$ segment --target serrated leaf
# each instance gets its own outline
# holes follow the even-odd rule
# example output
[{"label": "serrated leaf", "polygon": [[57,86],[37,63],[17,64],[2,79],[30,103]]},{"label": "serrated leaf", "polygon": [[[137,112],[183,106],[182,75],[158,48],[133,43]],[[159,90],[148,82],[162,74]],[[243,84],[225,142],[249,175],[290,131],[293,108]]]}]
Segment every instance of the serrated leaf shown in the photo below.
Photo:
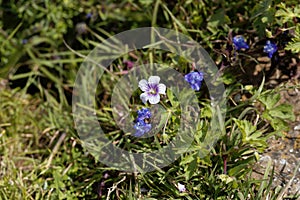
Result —
[{"label": "serrated leaf", "polygon": [[290,120],[294,121],[295,119],[295,117],[293,111],[293,107],[291,105],[287,104],[282,104],[274,108],[272,108],[269,112],[269,114],[273,117],[275,117],[286,120]]},{"label": "serrated leaf", "polygon": [[248,140],[248,137],[253,133],[256,131],[256,126],[252,125],[251,122],[250,122],[246,120],[242,120],[234,119],[234,120],[242,134],[243,138],[243,140]]},{"label": "serrated leaf", "polygon": [[294,18],[299,17],[300,17],[300,13],[299,10],[300,8],[298,4],[294,9],[287,7],[286,8],[286,4],[282,3],[277,7],[279,7],[278,11],[275,14],[276,17],[280,17],[282,18],[282,22],[285,23],[293,20]]},{"label": "serrated leaf", "polygon": [[[300,51],[300,44],[300,39],[299,39],[294,38],[296,39],[292,41],[288,43],[288,44],[285,48],[285,50],[290,50],[294,53],[299,53]],[[298,40],[299,40],[298,42],[297,40]]]},{"label": "serrated leaf", "polygon": [[266,107],[269,110],[275,106],[275,104],[279,102],[280,98],[280,94],[276,93],[277,94],[271,93],[263,95],[259,97],[258,96],[258,100],[262,102]]}]

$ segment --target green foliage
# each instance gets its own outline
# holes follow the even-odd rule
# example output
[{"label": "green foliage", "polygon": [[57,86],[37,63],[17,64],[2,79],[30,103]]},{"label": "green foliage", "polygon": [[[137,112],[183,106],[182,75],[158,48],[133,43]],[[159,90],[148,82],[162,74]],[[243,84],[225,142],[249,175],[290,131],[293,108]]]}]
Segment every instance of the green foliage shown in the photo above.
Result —
[{"label": "green foliage", "polygon": [[260,37],[264,36],[264,35],[266,28],[272,24],[276,10],[273,5],[273,0],[262,0],[264,1],[260,1],[260,3],[256,4],[252,11],[251,16],[252,21],[253,19],[254,26],[258,32],[258,33]]},{"label": "green foliage", "polygon": [[298,24],[295,29],[295,35],[293,39],[291,39],[293,40],[289,42],[285,48],[286,50],[290,50],[295,53],[299,53],[300,51],[300,25]]},{"label": "green foliage", "polygon": [[[282,199],[285,188],[271,186],[275,172],[270,162],[266,168],[263,180],[255,180],[252,176],[252,169],[261,154],[267,148],[267,141],[272,135],[281,136],[283,132],[288,130],[288,123],[296,119],[291,105],[281,103],[278,89],[266,89],[264,79],[260,86],[251,83],[243,84],[240,74],[228,73],[227,68],[238,73],[239,69],[255,68],[252,63],[258,64],[258,58],[263,54],[261,41],[271,38],[278,42],[280,53],[284,53],[285,58],[280,57],[279,62],[285,59],[298,59],[300,50],[300,28],[299,24],[300,8],[297,1],[282,2],[269,0],[258,1],[180,1],[174,2],[161,0],[155,1],[142,0],[136,1],[123,0],[119,2],[109,0],[104,2],[96,1],[43,1],[23,0],[19,1],[1,1],[0,12],[0,77],[9,82],[4,88],[0,78],[0,199],[194,199]],[[191,36],[201,44],[210,54],[220,69],[221,80],[226,85],[227,109],[224,131],[221,138],[211,147],[203,147],[203,141],[206,136],[211,137],[209,129],[213,114],[210,97],[205,85],[196,94],[201,111],[196,125],[197,129],[192,131],[195,137],[190,149],[181,155],[179,159],[169,166],[150,173],[134,174],[119,172],[100,163],[84,149],[82,143],[75,130],[71,112],[71,96],[77,70],[90,51],[107,38],[123,31],[149,25],[169,28]],[[181,109],[178,98],[169,89],[163,98],[168,112],[161,115],[158,127],[162,130],[153,139],[137,140],[131,138],[116,126],[109,101],[116,81],[129,71],[122,61],[131,60],[137,65],[144,63],[158,63],[165,67],[171,66],[183,75],[193,70],[190,62],[176,55],[167,52],[144,49],[140,51],[134,51],[116,60],[111,66],[100,82],[96,97],[97,107],[96,113],[100,124],[104,126],[108,136],[114,140],[117,146],[138,151],[160,148],[171,141],[179,127]],[[252,48],[247,51],[233,51],[232,37],[239,34],[245,35]],[[130,109],[134,110],[143,104],[134,98],[140,94],[136,91],[131,100]],[[279,38],[284,30],[288,32],[287,44],[282,44]],[[179,192],[178,182],[186,187],[186,192]],[[271,69],[277,68],[272,61]],[[293,54],[286,54],[288,49]]]},{"label": "green foliage", "polygon": [[296,4],[294,8],[288,7],[287,7],[285,3],[282,3],[278,5],[278,9],[279,8],[276,13],[275,16],[280,18],[280,21],[283,23],[292,23],[295,18],[299,18],[300,16],[300,6]]},{"label": "green foliage", "polygon": [[285,48],[286,50],[290,50],[295,53],[299,53],[300,51],[300,27],[298,20],[299,22],[300,15],[300,8],[299,4],[292,7],[288,7],[285,3],[282,3],[277,6],[279,8],[276,13],[275,15],[278,19],[278,23],[281,25],[287,24],[285,25],[289,28],[288,29],[294,30],[293,37],[291,41],[289,42]]},{"label": "green foliage", "polygon": [[280,99],[280,95],[274,91],[267,91],[267,92],[261,95],[258,99],[260,101],[264,104],[265,108],[263,112],[262,113],[262,118],[268,120],[270,123],[275,132],[279,133],[283,131],[287,131],[289,128],[287,123],[286,120],[290,120],[294,122],[295,118],[292,105],[281,103],[280,105],[276,105],[278,104]]}]

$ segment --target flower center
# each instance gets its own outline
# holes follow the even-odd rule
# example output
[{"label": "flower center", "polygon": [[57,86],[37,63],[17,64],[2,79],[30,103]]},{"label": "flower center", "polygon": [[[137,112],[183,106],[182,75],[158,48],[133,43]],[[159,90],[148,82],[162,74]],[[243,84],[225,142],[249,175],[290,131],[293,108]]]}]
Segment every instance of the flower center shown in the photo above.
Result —
[{"label": "flower center", "polygon": [[155,95],[157,93],[155,89],[153,88],[151,88],[149,92],[151,92],[149,93]]}]

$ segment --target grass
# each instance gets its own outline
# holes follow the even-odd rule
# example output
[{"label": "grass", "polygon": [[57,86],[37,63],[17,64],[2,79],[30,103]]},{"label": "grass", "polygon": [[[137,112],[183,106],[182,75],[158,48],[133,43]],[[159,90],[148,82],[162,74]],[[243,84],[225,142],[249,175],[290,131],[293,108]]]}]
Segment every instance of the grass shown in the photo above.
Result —
[{"label": "grass", "polygon": [[[260,63],[264,41],[271,38],[278,43],[279,50],[272,59],[267,60],[272,69],[278,69],[287,74],[297,75],[295,62],[299,61],[299,53],[295,36],[299,33],[297,1],[290,1],[284,5],[277,1],[242,1],[238,2],[202,1],[171,2],[160,0],[154,1],[126,1],[101,3],[93,0],[88,1],[40,2],[23,0],[18,2],[3,2],[1,6],[0,39],[1,44],[0,85],[0,199],[202,199],[298,199],[297,194],[286,196],[288,186],[272,188],[272,179],[275,173],[271,163],[269,162],[262,180],[253,179],[252,170],[260,155],[267,146],[267,139],[272,135],[281,136],[284,131],[288,131],[288,121],[294,119],[291,105],[279,104],[278,91],[287,88],[279,86],[275,88],[268,87],[265,83],[271,79],[273,71],[262,70],[257,77],[252,72]],[[104,165],[98,158],[87,151],[87,145],[80,138],[73,120],[72,105],[72,97],[76,75],[80,66],[90,51],[115,34],[127,30],[149,25],[169,28],[188,35],[200,43],[209,53],[217,65],[221,79],[225,86],[227,112],[218,118],[225,118],[223,134],[209,150],[202,145],[205,136],[210,135],[208,126],[212,120],[212,108],[206,83],[196,94],[201,113],[197,121],[197,130],[191,130],[195,135],[191,148],[182,154],[172,164],[148,173],[133,173],[120,171],[112,166]],[[161,64],[162,68],[170,66],[182,75],[192,71],[193,65],[183,58],[169,52],[146,48],[130,52],[118,58],[105,70],[97,89],[95,99],[97,120],[103,126],[107,136],[113,139],[115,145],[134,151],[147,151],[161,148],[174,138],[179,125],[181,111],[176,97],[169,90],[162,100],[169,113],[162,115],[161,132],[151,139],[142,139],[132,138],[130,134],[119,129],[114,120],[111,102],[115,84],[132,70],[126,61],[132,61],[135,66],[143,64],[151,66],[155,63]],[[233,49],[232,39],[233,35],[244,35],[252,48],[247,51],[237,51]],[[135,111],[144,106],[139,98],[141,91],[135,91],[129,100],[128,108],[133,120]],[[122,49],[115,44],[100,45],[104,50]],[[178,183],[186,187],[186,192],[179,192]],[[285,48],[287,43],[292,48],[292,52]],[[124,99],[119,98],[124,106],[128,104]],[[286,35],[281,29],[291,30]],[[94,109],[86,106],[87,111]]]}]

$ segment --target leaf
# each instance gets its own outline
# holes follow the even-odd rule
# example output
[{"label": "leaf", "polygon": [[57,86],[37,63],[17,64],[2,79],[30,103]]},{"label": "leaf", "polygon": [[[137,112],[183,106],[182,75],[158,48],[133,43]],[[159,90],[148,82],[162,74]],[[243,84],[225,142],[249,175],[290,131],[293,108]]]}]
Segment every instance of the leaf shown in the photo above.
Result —
[{"label": "leaf", "polygon": [[300,51],[300,39],[298,38],[294,38],[293,40],[289,42],[285,48],[285,50],[290,50],[294,53],[299,53]]},{"label": "leaf", "polygon": [[195,156],[194,158],[190,164],[188,165],[185,175],[185,177],[187,181],[190,180],[191,177],[193,176],[197,166],[197,159]]},{"label": "leaf", "polygon": [[167,89],[167,96],[169,100],[172,105],[172,106],[174,109],[180,105],[180,104],[176,97],[172,91],[173,90]]},{"label": "leaf", "polygon": [[276,132],[279,131],[287,131],[289,130],[289,126],[288,126],[287,122],[286,122],[283,120],[279,118],[275,118],[270,115],[268,111],[265,111],[264,113],[263,111],[262,118],[268,120],[272,127]]},{"label": "leaf", "polygon": [[251,14],[251,20],[253,20],[254,27],[257,29],[259,35],[262,36],[265,34],[265,31],[269,23],[270,24],[274,19],[276,10],[273,8],[272,4],[272,0],[263,0],[254,7]]},{"label": "leaf", "polygon": [[233,74],[229,73],[224,73],[222,77],[222,80],[224,84],[228,85],[232,84],[236,82],[236,78]]},{"label": "leaf", "polygon": [[275,106],[275,104],[279,102],[280,98],[280,94],[276,93],[275,95],[273,91],[272,93],[265,94],[259,97],[258,96],[258,100],[262,102],[266,107],[269,110]]},{"label": "leaf", "polygon": [[245,120],[241,120],[235,119],[234,120],[242,134],[243,138],[243,140],[247,141],[249,136],[254,132],[256,131],[256,126],[252,125],[249,121]]},{"label": "leaf", "polygon": [[[296,53],[300,52],[300,24],[297,24],[295,30],[295,35],[293,39],[292,37],[292,42],[291,40],[285,48],[286,50],[290,50],[295,53]],[[300,7],[299,9],[299,14],[300,12]]]},{"label": "leaf", "polygon": [[225,183],[225,184],[229,184],[229,183],[234,181],[234,179],[226,174],[222,174],[218,175],[218,178],[222,180],[221,181]]},{"label": "leaf", "polygon": [[295,120],[295,116],[293,112],[293,108],[292,105],[286,104],[282,104],[270,110],[269,113],[272,117],[276,117],[281,119],[290,120],[294,121]]},{"label": "leaf", "polygon": [[299,19],[300,15],[300,11],[299,13],[300,7],[298,4],[294,9],[287,7],[286,8],[286,4],[282,3],[277,7],[279,7],[278,11],[275,14],[276,17],[278,17],[282,18],[282,23],[287,23],[285,22],[293,21],[293,19],[298,17]]},{"label": "leaf", "polygon": [[242,164],[234,167],[228,170],[228,175],[230,176],[232,176],[236,177],[242,173],[247,169],[248,163],[244,163],[246,164]]},{"label": "leaf", "polygon": [[226,14],[224,9],[218,9],[215,14],[212,15],[208,22],[208,28],[211,29],[217,28],[218,26],[226,24],[230,24],[231,23],[229,18]]}]

